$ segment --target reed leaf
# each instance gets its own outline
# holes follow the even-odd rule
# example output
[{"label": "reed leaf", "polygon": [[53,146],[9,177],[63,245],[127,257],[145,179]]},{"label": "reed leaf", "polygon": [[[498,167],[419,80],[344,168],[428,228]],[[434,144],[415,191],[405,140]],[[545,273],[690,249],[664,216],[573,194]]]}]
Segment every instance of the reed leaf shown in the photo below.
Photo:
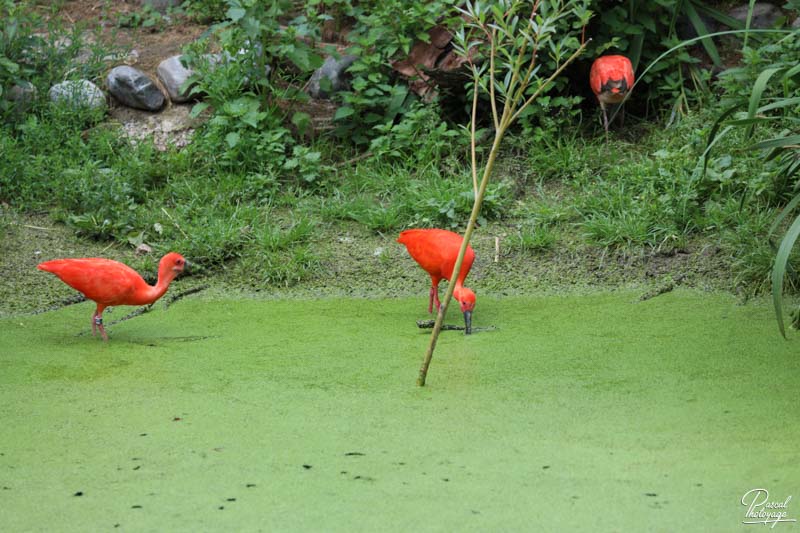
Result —
[{"label": "reed leaf", "polygon": [[782,311],[783,305],[783,285],[789,257],[793,247],[800,233],[800,217],[797,217],[787,232],[782,240],[778,250],[772,272],[772,287],[773,303],[777,321],[781,335],[786,339],[786,335]]},{"label": "reed leaf", "polygon": [[[772,76],[781,71],[786,67],[772,67],[764,70],[760,73],[754,84],[752,92],[749,99],[748,114],[747,118],[751,119],[755,117],[758,107],[758,105],[766,88]],[[746,137],[752,136],[753,130],[753,125],[749,125],[745,133]]]}]

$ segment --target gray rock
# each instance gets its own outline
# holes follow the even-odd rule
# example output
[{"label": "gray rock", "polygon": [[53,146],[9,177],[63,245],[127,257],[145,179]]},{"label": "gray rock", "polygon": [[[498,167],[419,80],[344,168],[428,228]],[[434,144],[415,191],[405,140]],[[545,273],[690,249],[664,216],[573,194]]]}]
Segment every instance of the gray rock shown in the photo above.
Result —
[{"label": "gray rock", "polygon": [[144,255],[152,253],[153,249],[148,245],[144,243],[140,243],[136,248],[135,251],[135,255],[140,256],[140,255]]},{"label": "gray rock", "polygon": [[[345,55],[337,59],[331,56],[326,59],[321,67],[314,72],[309,82],[308,92],[313,98],[322,99],[328,99],[334,93],[345,89],[349,86],[345,70],[356,61],[357,57],[352,55]],[[329,84],[323,82],[323,80],[327,80]]]},{"label": "gray rock", "polygon": [[105,62],[120,62],[128,65],[132,65],[138,62],[140,54],[138,50],[133,49],[128,52],[123,52],[110,54],[103,56],[102,61]]},{"label": "gray rock", "polygon": [[14,102],[18,106],[25,108],[29,105],[36,99],[38,91],[32,83],[25,81],[23,81],[11,87],[5,95],[6,99]]},{"label": "gray rock", "polygon": [[792,22],[791,27],[794,29],[800,29],[800,16],[799,16]]},{"label": "gray rock", "polygon": [[186,102],[192,98],[188,95],[189,90],[188,86],[185,91],[180,90],[182,86],[193,73],[193,71],[183,66],[180,61],[181,55],[175,55],[161,62],[157,68],[157,74],[159,79],[166,89],[172,102],[179,103]]},{"label": "gray rock", "polygon": [[[775,27],[778,22],[784,15],[780,8],[772,4],[764,2],[754,4],[752,17],[750,27],[756,29],[767,29]],[[729,11],[728,15],[744,23],[746,23],[749,6],[746,4],[734,8]]]},{"label": "gray rock", "polygon": [[144,72],[129,66],[124,65],[113,68],[109,73],[106,80],[109,92],[123,104],[129,107],[151,111],[159,111],[164,105],[166,100],[164,95],[155,83]]},{"label": "gray rock", "polygon": [[104,109],[107,105],[104,93],[94,84],[87,80],[71,81],[73,80],[60,83],[51,87],[49,91],[49,97],[51,101],[65,103],[75,108],[86,107],[93,109]]}]

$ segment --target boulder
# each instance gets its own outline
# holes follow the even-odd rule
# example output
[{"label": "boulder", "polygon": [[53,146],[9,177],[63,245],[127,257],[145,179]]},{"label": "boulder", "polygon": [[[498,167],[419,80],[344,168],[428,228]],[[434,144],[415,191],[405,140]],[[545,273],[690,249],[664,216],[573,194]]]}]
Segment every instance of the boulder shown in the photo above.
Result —
[{"label": "boulder", "polygon": [[181,55],[175,55],[161,62],[157,68],[157,75],[167,91],[172,102],[179,103],[185,102],[191,99],[188,86],[183,92],[181,89],[183,85],[194,72],[183,65],[180,60]]},{"label": "boulder", "polygon": [[[352,55],[344,55],[337,58],[330,56],[324,61],[323,65],[314,72],[309,82],[308,92],[313,98],[322,99],[328,99],[333,93],[347,89],[348,85],[346,70],[356,61],[357,57]],[[327,83],[322,81],[327,79]]]},{"label": "boulder", "polygon": [[85,107],[93,109],[104,109],[107,104],[104,93],[93,83],[87,80],[70,80],[52,86],[49,91],[49,97],[52,102],[62,102],[76,108]]},{"label": "boulder", "polygon": [[[754,4],[750,27],[756,29],[769,29],[775,27],[779,21],[784,15],[780,8],[772,4],[764,2],[759,2]],[[744,23],[746,22],[749,9],[748,3],[734,8],[729,11],[728,15]]]},{"label": "boulder", "polygon": [[31,82],[23,81],[12,86],[5,94],[6,99],[15,103],[18,109],[26,109],[35,101],[38,92],[36,88]]},{"label": "boulder", "polygon": [[164,105],[166,100],[164,95],[152,79],[143,72],[130,66],[123,65],[113,68],[109,73],[106,80],[109,92],[125,106],[150,111],[159,111]]}]

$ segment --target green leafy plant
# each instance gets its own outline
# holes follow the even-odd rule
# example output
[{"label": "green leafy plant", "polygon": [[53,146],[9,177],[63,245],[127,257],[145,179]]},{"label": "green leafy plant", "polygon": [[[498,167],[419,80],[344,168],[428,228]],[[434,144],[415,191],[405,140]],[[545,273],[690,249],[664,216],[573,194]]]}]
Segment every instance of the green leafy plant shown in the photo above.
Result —
[{"label": "green leafy plant", "polygon": [[349,67],[348,72],[352,77],[351,90],[340,94],[341,105],[334,116],[335,131],[339,137],[348,139],[358,145],[366,145],[372,138],[381,133],[381,127],[391,123],[411,109],[416,97],[410,92],[406,83],[395,79],[389,64],[394,58],[407,56],[415,40],[428,42],[430,38],[427,31],[440,22],[441,13],[448,13],[455,0],[436,0],[428,2],[409,2],[405,0],[366,1],[348,3],[334,2],[346,15],[355,19],[356,23],[348,35],[350,46],[346,52],[357,56],[357,60]]},{"label": "green leafy plant", "polygon": [[[0,0],[0,121],[21,122],[26,113],[38,107],[49,89],[54,83],[76,78],[95,79],[105,68],[101,58],[112,51],[112,47],[100,44],[84,46],[85,28],[82,24],[67,26],[54,16],[57,7],[53,7],[49,17],[45,17],[27,1],[16,2],[9,0]],[[19,107],[10,91],[22,90],[26,93],[27,106]]]},{"label": "green leafy plant", "polygon": [[140,28],[154,32],[163,30],[168,23],[173,15],[177,13],[172,9],[167,16],[163,15],[150,4],[144,4],[139,11],[121,12],[117,18],[117,26],[123,28]]},{"label": "green leafy plant", "polygon": [[[711,149],[724,137],[736,129],[744,129],[745,139],[751,143],[745,150],[763,153],[764,163],[773,165],[771,197],[779,201],[792,192],[795,196],[785,206],[767,233],[770,238],[800,203],[800,194],[796,194],[799,183],[794,178],[800,174],[800,119],[796,117],[800,106],[800,68],[795,61],[800,48],[795,35],[790,35],[763,46],[757,51],[745,50],[745,64],[722,74],[725,86],[731,88],[727,94],[727,107],[712,125],[702,159],[704,176],[714,175],[709,169]],[[800,233],[800,217],[797,217],[786,231],[777,249],[771,277],[775,312],[781,334],[785,336],[782,310],[783,286],[792,249]],[[752,142],[756,127],[769,128],[774,135],[758,142]],[[746,85],[741,81],[754,78],[749,95],[739,89]]]}]

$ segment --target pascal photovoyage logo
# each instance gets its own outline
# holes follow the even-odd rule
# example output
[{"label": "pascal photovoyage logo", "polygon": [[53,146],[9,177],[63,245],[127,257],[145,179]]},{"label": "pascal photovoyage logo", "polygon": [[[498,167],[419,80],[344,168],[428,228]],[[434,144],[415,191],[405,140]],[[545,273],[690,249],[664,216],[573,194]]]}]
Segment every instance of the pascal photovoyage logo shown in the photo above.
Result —
[{"label": "pascal photovoyage logo", "polygon": [[769,490],[762,488],[757,488],[750,490],[743,495],[741,502],[747,509],[742,523],[750,525],[756,524],[763,525],[769,525],[773,528],[779,523],[796,523],[798,519],[792,518],[787,518],[789,504],[792,498],[791,494],[783,500],[770,501]]}]

